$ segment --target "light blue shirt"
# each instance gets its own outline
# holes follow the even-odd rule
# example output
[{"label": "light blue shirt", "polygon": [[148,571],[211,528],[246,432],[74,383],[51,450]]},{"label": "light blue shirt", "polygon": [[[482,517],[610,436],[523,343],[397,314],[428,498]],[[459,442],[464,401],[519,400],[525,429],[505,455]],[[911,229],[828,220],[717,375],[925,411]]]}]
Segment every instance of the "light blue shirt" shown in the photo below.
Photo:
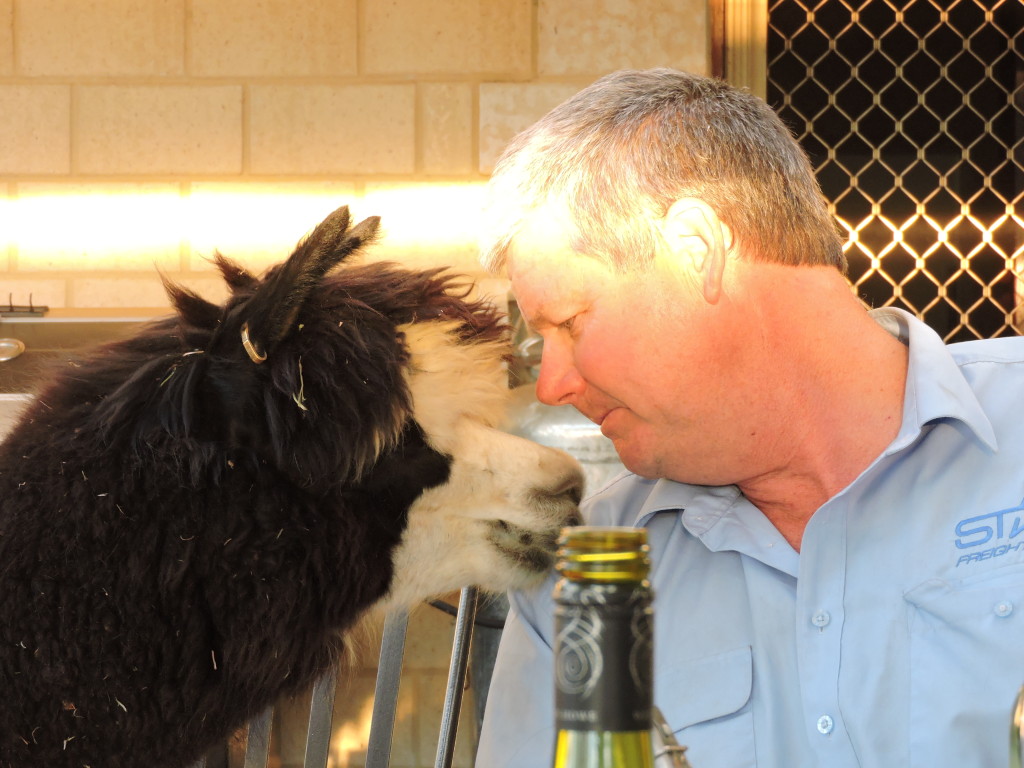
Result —
[{"label": "light blue shirt", "polygon": [[[848,487],[818,509],[806,526],[799,555],[736,487],[700,487],[624,474],[585,503],[588,523],[648,527],[655,598],[655,699],[695,768],[993,768],[1008,765],[1010,713],[1024,673],[1024,337],[945,345],[930,328],[899,309],[873,311],[876,320],[909,345],[909,368],[901,430],[890,446]],[[477,768],[542,768],[550,764],[553,738],[552,580],[534,593],[515,594],[491,685]]]}]

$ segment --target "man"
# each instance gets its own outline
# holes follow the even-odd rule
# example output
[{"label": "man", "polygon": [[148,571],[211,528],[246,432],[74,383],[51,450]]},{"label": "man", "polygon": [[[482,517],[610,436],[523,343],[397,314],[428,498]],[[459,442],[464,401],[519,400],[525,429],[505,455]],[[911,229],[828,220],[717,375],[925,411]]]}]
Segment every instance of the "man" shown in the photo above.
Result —
[{"label": "man", "polygon": [[[506,270],[523,316],[545,340],[536,394],[547,404],[571,404],[602,427],[629,471],[587,500],[585,516],[591,524],[646,526],[651,540],[655,602],[655,698],[695,768],[841,768],[852,767],[991,768],[1007,764],[1007,732],[1014,698],[1024,679],[1024,350],[1021,337],[946,346],[925,324],[895,308],[867,312],[847,283],[841,244],[804,154],[764,102],[717,81],[669,70],[611,74],[570,99],[514,140],[493,173],[483,260],[493,270]],[[515,595],[492,682],[477,766],[535,768],[549,764],[554,739],[551,582],[536,593]]]}]

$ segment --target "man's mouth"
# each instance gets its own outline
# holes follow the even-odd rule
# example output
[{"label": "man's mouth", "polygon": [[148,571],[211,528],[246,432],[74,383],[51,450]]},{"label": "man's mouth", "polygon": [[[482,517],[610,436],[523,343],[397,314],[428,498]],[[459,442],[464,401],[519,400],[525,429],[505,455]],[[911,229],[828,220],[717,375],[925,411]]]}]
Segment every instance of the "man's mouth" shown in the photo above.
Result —
[{"label": "man's mouth", "polygon": [[615,412],[619,408],[611,408],[603,413],[598,419],[594,419],[595,423],[602,428],[602,432],[604,431],[604,427],[605,423],[610,415]]},{"label": "man's mouth", "polygon": [[600,415],[594,416],[584,413],[583,415],[587,417],[591,421],[597,425],[601,426],[610,413],[616,409],[612,408],[603,412]]}]

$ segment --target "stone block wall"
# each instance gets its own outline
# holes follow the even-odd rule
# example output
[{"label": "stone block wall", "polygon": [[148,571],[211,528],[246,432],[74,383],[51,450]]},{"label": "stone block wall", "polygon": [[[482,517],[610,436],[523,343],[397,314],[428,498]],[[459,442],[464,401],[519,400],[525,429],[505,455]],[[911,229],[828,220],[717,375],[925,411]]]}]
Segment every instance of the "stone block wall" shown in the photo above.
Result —
[{"label": "stone block wall", "polygon": [[0,0],[0,303],[48,305],[58,314],[83,311],[152,314],[167,307],[155,267],[216,299],[223,294],[207,260],[215,248],[258,270],[285,256],[298,238],[338,204],[349,203],[355,216],[382,215],[386,234],[373,255],[418,264],[447,264],[476,276],[475,219],[481,187],[507,139],[579,88],[612,69],[664,65],[707,72],[709,52],[706,0],[261,0]]}]

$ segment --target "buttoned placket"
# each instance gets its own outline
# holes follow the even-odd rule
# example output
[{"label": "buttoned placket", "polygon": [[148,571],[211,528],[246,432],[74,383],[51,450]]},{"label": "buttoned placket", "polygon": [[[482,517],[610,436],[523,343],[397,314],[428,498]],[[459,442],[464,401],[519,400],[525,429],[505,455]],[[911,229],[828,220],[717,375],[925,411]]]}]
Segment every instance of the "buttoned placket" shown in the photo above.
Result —
[{"label": "buttoned placket", "polygon": [[819,764],[837,768],[858,765],[846,732],[839,706],[838,692],[843,614],[842,596],[844,592],[846,552],[845,522],[847,499],[841,494],[828,502],[818,511],[805,530],[801,548],[799,577],[797,583],[796,639],[803,712],[810,746],[819,757]]}]

